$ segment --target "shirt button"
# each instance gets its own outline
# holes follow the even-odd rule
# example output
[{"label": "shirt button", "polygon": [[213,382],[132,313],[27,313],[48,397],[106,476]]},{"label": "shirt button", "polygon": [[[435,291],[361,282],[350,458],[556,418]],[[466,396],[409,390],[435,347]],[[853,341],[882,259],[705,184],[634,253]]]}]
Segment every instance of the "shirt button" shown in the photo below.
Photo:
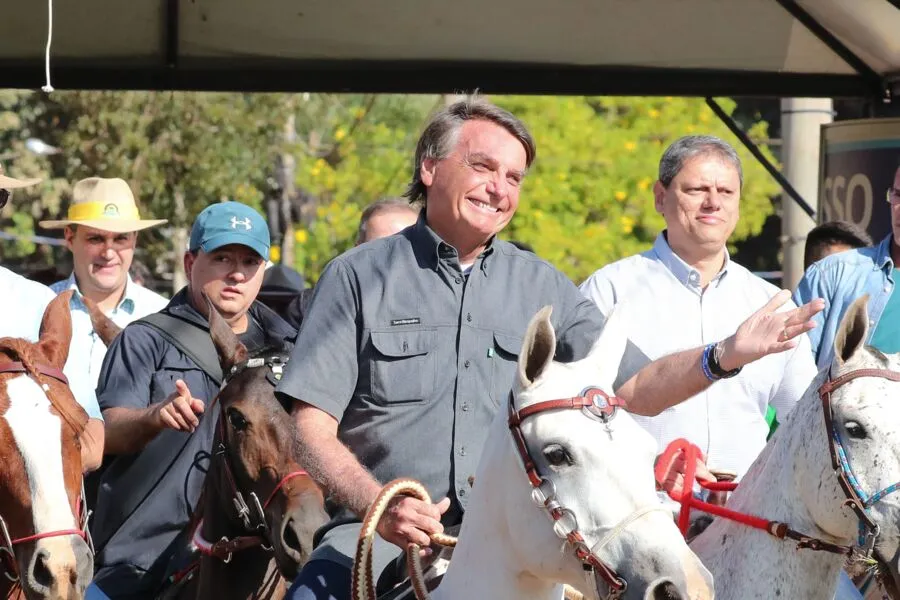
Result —
[{"label": "shirt button", "polygon": [[460,488],[458,492],[459,496],[465,496],[466,492],[466,489],[464,488]]},{"label": "shirt button", "polygon": [[463,403],[462,407],[462,411],[467,412],[469,408],[469,404],[467,403]]},{"label": "shirt button", "polygon": [[466,456],[466,449],[464,446],[460,448],[459,453],[460,456]]},{"label": "shirt button", "polygon": [[886,292],[890,291],[891,288],[889,284],[884,286],[884,291]]},{"label": "shirt button", "polygon": [[465,360],[464,365],[464,366],[467,370],[470,366],[470,360]]},{"label": "shirt button", "polygon": [[472,320],[472,318],[471,313],[467,313],[466,318],[467,322],[471,322]]},{"label": "shirt button", "polygon": [[461,282],[461,278],[457,277],[456,279],[455,277],[455,283],[460,284]]}]

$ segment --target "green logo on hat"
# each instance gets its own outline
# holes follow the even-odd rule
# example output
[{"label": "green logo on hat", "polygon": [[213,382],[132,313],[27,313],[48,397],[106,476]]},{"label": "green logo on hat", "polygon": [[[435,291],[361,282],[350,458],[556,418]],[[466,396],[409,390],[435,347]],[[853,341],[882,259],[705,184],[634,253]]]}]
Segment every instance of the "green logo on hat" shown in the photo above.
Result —
[{"label": "green logo on hat", "polygon": [[114,204],[111,203],[104,206],[103,212],[103,216],[108,217],[119,217],[119,211],[118,207]]}]

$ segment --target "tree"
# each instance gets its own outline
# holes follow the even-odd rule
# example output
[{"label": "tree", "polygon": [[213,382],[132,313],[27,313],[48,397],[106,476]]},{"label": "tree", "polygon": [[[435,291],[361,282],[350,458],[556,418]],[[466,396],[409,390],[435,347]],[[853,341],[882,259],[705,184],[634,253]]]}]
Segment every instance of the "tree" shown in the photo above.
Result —
[{"label": "tree", "polygon": [[44,163],[55,185],[53,195],[42,189],[40,198],[32,203],[34,217],[56,216],[63,212],[66,196],[75,180],[90,176],[121,177],[130,183],[144,216],[169,219],[169,225],[142,233],[139,242],[143,257],[155,273],[169,275],[179,272],[189,226],[198,212],[211,203],[224,199],[239,200],[260,208],[278,144],[279,125],[287,117],[284,107],[287,96],[276,95],[120,92],[57,92],[48,98],[38,94],[19,94],[12,106],[16,113],[25,116],[18,125],[18,137],[33,135],[63,149],[63,153]]},{"label": "tree", "polygon": [[[537,252],[579,282],[606,263],[648,249],[665,223],[654,208],[652,193],[659,158],[668,145],[682,135],[703,133],[720,136],[735,146],[743,162],[745,186],[742,192],[741,217],[732,241],[742,240],[759,232],[772,209],[771,197],[779,191],[775,182],[714,115],[702,99],[674,98],[496,97],[495,101],[524,120],[537,141],[538,156],[522,188],[520,209],[504,236],[529,242]],[[766,139],[766,124],[758,121],[749,131],[752,138]],[[734,110],[734,101],[721,100],[727,111]]]}]

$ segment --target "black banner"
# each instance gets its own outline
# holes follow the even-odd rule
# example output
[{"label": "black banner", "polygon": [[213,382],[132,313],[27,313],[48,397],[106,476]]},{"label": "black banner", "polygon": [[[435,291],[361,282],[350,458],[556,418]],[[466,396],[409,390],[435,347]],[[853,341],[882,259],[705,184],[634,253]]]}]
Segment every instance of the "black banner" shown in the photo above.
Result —
[{"label": "black banner", "polygon": [[900,118],[843,121],[823,126],[821,138],[820,193],[817,219],[819,223],[834,220],[850,221],[865,229],[877,244],[891,231],[890,206],[886,196],[900,162]]}]

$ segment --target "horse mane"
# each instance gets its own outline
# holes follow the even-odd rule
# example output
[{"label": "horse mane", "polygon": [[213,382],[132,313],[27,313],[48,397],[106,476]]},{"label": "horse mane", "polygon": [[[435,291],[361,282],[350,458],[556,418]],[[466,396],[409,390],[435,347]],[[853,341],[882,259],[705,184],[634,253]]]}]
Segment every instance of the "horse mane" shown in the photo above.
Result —
[{"label": "horse mane", "polygon": [[[6,355],[13,360],[19,360],[31,373],[36,374],[41,383],[47,383],[39,374],[37,365],[47,362],[41,355],[36,345],[23,339],[15,338],[0,338],[0,352]],[[83,432],[88,422],[88,415],[82,406],[74,401],[74,396],[64,396],[47,393],[48,398],[52,406],[67,425],[74,431],[77,437]]]}]

